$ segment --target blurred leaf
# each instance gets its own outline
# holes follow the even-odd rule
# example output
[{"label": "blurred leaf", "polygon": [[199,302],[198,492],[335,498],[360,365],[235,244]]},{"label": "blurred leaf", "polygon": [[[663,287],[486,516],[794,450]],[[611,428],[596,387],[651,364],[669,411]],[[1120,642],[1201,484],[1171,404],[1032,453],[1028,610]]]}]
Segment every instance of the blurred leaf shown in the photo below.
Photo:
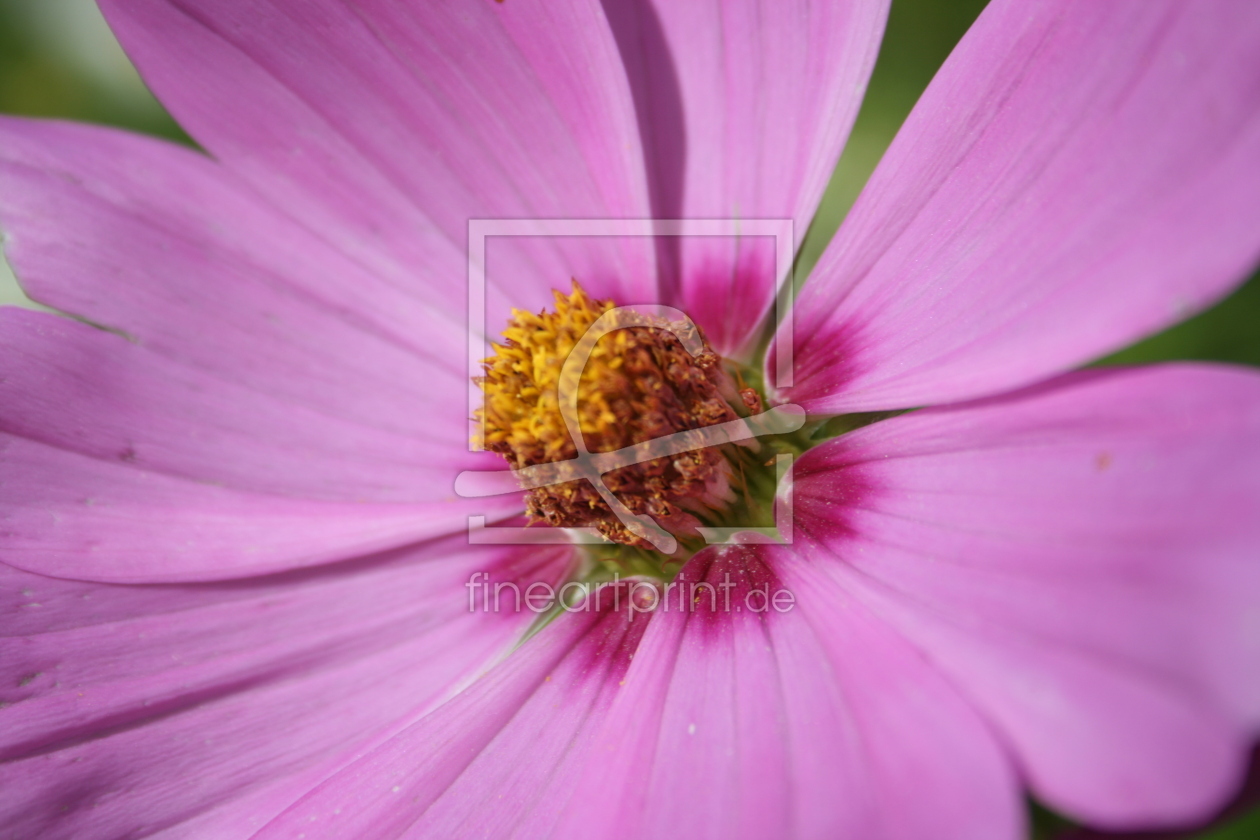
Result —
[{"label": "blurred leaf", "polygon": [[1050,810],[1033,800],[1029,800],[1028,804],[1029,810],[1030,840],[1053,840],[1074,827],[1074,823]]},{"label": "blurred leaf", "polygon": [[0,0],[0,112],[36,117],[54,117],[114,125],[189,143],[188,137],[150,93],[112,35],[93,0]]},{"label": "blurred leaf", "polygon": [[1257,840],[1260,836],[1260,808],[1222,828],[1198,835],[1197,840]]}]

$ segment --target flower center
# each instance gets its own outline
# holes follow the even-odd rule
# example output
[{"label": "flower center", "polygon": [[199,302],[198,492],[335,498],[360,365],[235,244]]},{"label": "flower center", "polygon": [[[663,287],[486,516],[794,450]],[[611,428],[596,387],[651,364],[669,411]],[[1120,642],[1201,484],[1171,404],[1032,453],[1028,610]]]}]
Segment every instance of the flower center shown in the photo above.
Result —
[{"label": "flower center", "polygon": [[[760,412],[763,403],[755,390],[744,386],[740,373],[712,351],[694,324],[639,316],[628,326],[601,331],[615,305],[611,300],[592,300],[575,280],[570,294],[555,292],[555,311],[535,314],[514,309],[503,339],[484,363],[483,447],[504,457],[514,469],[575,459],[581,453],[569,431],[575,424],[565,420],[565,404],[573,405],[585,453],[608,453]],[[698,527],[722,521],[734,506],[746,510],[749,493],[748,468],[761,462],[751,455],[760,445],[749,441],[678,452],[623,466],[603,474],[603,484],[633,514],[650,516],[659,527],[688,543],[699,539]],[[571,480],[527,490],[527,512],[531,521],[558,527],[594,527],[611,542],[648,550],[652,544],[630,528],[589,480]],[[581,366],[565,366],[571,354],[583,356]]]}]

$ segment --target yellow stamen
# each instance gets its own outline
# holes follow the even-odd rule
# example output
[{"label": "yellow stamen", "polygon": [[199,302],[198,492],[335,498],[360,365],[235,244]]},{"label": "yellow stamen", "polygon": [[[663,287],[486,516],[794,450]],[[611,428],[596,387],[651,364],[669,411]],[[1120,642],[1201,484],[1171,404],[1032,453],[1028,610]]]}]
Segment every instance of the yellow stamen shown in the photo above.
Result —
[{"label": "yellow stamen", "polygon": [[[733,420],[738,416],[731,405],[744,402],[711,350],[692,357],[669,329],[638,326],[615,330],[599,339],[589,357],[578,387],[578,419],[587,449],[592,452],[607,452],[678,432]],[[555,292],[555,312],[535,314],[514,309],[502,343],[494,345],[494,355],[485,360],[483,422],[485,448],[500,454],[515,468],[571,459],[578,453],[560,413],[560,374],[566,358],[586,332],[614,302],[592,300],[575,280],[570,294]],[[632,512],[651,514],[662,526],[674,533],[694,533],[697,517],[731,502],[729,463],[718,450],[698,450],[618,469],[605,477],[606,484]],[[578,481],[529,491],[528,508],[531,518],[556,526],[595,526],[612,541],[641,546],[641,540],[628,532],[587,481]]]}]

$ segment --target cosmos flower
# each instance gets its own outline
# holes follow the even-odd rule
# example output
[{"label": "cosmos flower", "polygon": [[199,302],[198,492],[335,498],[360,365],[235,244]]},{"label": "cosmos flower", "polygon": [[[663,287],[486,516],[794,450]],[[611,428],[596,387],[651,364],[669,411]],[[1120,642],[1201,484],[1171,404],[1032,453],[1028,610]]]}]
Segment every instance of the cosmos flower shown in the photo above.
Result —
[{"label": "cosmos flower", "polygon": [[[796,301],[792,386],[758,378],[784,349],[763,339],[777,281],[763,243],[726,238],[522,237],[494,243],[487,320],[518,330],[486,372],[491,452],[468,451],[466,245],[469,219],[793,219],[798,245],[857,111],[887,13],[882,0],[573,0],[481,2],[355,0],[101,0],[104,11],[148,82],[205,153],[101,128],[5,118],[0,124],[0,217],[8,256],[31,296],[62,314],[0,310],[0,577],[5,597],[0,652],[0,833],[14,838],[785,837],[1014,839],[1024,831],[1024,792],[1077,819],[1105,827],[1172,824],[1208,816],[1237,786],[1260,711],[1260,376],[1214,364],[1070,371],[1219,299],[1253,267],[1260,252],[1260,7],[1249,0],[994,1],[956,49],[911,115]],[[552,378],[578,311],[651,302],[681,308],[708,341],[704,354],[682,354],[649,329],[625,333],[594,368],[587,393],[611,412],[587,417],[608,446],[795,403],[810,415],[790,479],[768,492],[793,495],[792,543],[695,546],[691,536],[757,491],[732,446],[627,478],[625,498],[664,521],[688,549],[667,559],[595,517],[618,542],[592,558],[576,546],[469,545],[468,516],[508,520],[524,510],[522,494],[466,500],[452,493],[456,474],[557,458],[565,447],[515,363]],[[537,629],[533,611],[470,609],[477,582],[554,585],[618,562],[655,586],[729,583],[736,604],[756,590],[791,593],[785,609],[616,609],[627,583],[601,591]],[[531,499],[531,516],[572,525],[580,510],[544,493]]]}]

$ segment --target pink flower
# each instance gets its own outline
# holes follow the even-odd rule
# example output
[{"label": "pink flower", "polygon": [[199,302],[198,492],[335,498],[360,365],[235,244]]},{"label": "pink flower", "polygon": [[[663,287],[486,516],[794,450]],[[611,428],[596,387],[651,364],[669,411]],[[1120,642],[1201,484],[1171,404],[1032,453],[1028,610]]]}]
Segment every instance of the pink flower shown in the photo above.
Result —
[{"label": "pink flower", "polygon": [[[1023,829],[1022,790],[1077,819],[1112,828],[1204,818],[1236,788],[1260,710],[1260,376],[1212,364],[1063,373],[1221,298],[1260,256],[1260,6],[1250,0],[994,1],[933,82],[805,287],[796,307],[795,385],[774,396],[822,415],[941,406],[886,419],[814,447],[795,465],[793,545],[709,547],[689,559],[680,582],[736,580],[735,598],[760,585],[793,592],[793,609],[565,613],[515,649],[534,613],[468,610],[468,580],[558,584],[574,573],[576,549],[467,545],[469,514],[511,515],[521,499],[456,499],[454,475],[498,462],[466,450],[465,244],[469,218],[793,218],[799,243],[856,112],[887,12],[882,0],[571,0],[483,2],[101,0],[109,19],[155,90],[208,155],[100,128],[9,119],[0,122],[0,218],[10,259],[33,297],[72,318],[5,308],[0,314],[0,573],[6,599],[0,657],[0,834],[19,838],[776,837],[1015,839]],[[724,356],[749,356],[776,282],[757,243],[696,239],[525,238],[496,244],[489,323],[501,323],[508,306],[537,310],[572,277],[618,303],[668,302],[689,312]]]}]

